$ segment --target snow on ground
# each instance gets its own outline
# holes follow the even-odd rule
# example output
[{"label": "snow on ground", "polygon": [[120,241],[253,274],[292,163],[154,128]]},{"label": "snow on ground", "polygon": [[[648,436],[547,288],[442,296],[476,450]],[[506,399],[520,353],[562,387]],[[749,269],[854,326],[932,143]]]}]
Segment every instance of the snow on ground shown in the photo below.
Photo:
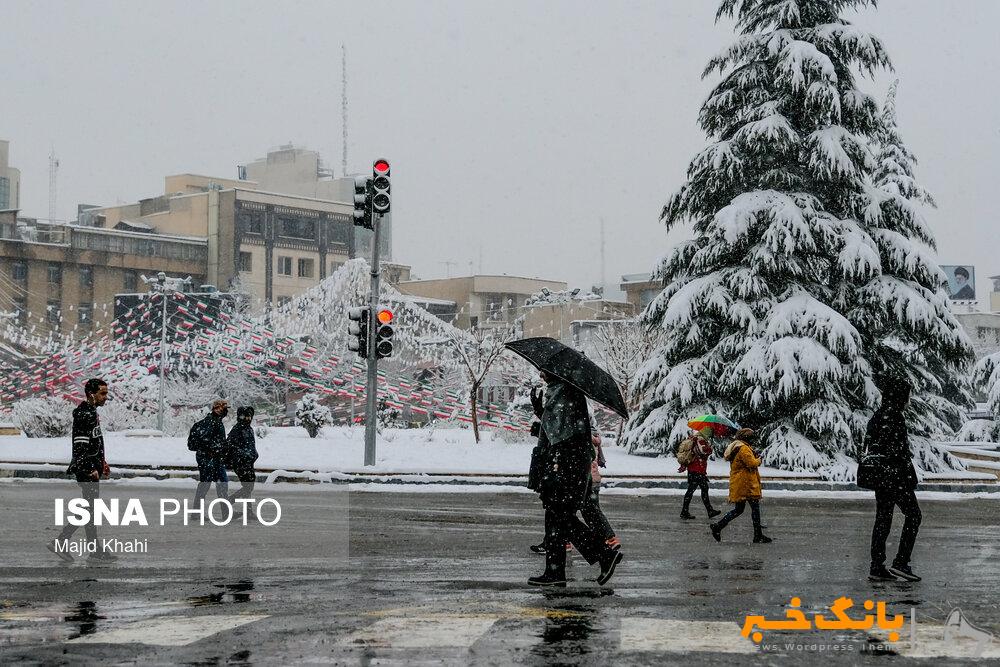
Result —
[{"label": "snow on ground", "polygon": [[[493,438],[493,432],[483,432],[483,443],[475,444],[471,431],[459,429],[388,429],[378,436],[376,466],[364,468],[364,428],[325,427],[317,438],[311,440],[302,427],[278,427],[271,429],[266,438],[256,440],[260,456],[256,467],[263,469],[307,470],[331,472],[439,473],[480,473],[526,475],[534,442],[526,436],[523,441],[509,442]],[[187,449],[186,439],[181,437],[128,437],[123,433],[106,433],[105,438],[106,456],[111,465],[195,466],[195,455]],[[71,455],[70,437],[43,439],[22,436],[0,436],[0,462],[43,463],[68,463]],[[609,465],[601,473],[611,476],[679,475],[675,458],[653,458],[634,456],[615,446],[607,446],[604,451]],[[728,478],[729,464],[719,458],[709,461],[709,476]],[[761,475],[810,478],[811,474],[782,471],[771,468],[761,468]]]}]

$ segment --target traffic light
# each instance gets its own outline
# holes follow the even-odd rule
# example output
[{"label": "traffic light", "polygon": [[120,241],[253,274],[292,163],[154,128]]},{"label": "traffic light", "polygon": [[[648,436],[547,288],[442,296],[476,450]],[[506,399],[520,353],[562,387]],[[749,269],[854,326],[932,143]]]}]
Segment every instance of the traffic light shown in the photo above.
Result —
[{"label": "traffic light", "polygon": [[373,164],[373,171],[372,186],[373,190],[372,199],[372,205],[374,212],[383,215],[387,214],[390,210],[390,166],[388,161],[384,159],[378,159]]},{"label": "traffic light", "polygon": [[377,324],[375,343],[376,358],[385,358],[391,356],[393,351],[393,342],[394,330],[391,324],[393,317],[392,311],[385,307],[380,307],[376,314]]},{"label": "traffic light", "polygon": [[348,340],[348,348],[352,351],[357,352],[361,358],[368,358],[368,336],[370,316],[370,309],[366,307],[356,307],[348,309],[348,317],[350,321],[348,329],[348,333],[355,338]]},{"label": "traffic light", "polygon": [[372,197],[372,179],[364,176],[356,176],[354,183],[354,224],[369,229],[373,229],[371,209]]}]

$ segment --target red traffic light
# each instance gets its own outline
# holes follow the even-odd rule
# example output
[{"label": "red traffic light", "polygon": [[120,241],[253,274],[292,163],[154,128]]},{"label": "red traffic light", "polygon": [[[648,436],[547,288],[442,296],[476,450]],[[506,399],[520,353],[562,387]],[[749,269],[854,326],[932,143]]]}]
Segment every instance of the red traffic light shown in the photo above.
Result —
[{"label": "red traffic light", "polygon": [[377,312],[377,317],[378,321],[382,324],[388,324],[392,322],[394,316],[391,310],[387,309],[382,309]]},{"label": "red traffic light", "polygon": [[387,160],[383,159],[380,159],[375,161],[373,165],[373,169],[376,174],[385,175],[389,174],[390,166]]}]

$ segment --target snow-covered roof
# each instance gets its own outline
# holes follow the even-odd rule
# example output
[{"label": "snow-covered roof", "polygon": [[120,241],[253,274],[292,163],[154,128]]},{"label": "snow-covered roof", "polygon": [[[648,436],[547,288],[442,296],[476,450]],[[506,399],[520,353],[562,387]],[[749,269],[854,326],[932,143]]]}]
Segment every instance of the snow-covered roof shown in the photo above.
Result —
[{"label": "snow-covered roof", "polygon": [[649,282],[652,280],[651,273],[646,273],[628,274],[622,275],[621,280],[622,283],[640,283]]}]

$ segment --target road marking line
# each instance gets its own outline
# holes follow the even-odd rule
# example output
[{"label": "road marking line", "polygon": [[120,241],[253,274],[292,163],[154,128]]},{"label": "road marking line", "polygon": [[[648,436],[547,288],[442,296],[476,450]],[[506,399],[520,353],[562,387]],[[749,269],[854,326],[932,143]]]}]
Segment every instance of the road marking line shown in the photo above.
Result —
[{"label": "road marking line", "polygon": [[398,618],[384,618],[366,627],[339,639],[338,646],[368,646],[376,648],[469,648],[488,631],[501,616],[485,616],[435,615]]},{"label": "road marking line", "polygon": [[117,644],[134,643],[158,646],[185,646],[218,633],[226,631],[267,618],[267,615],[230,615],[206,616],[170,616],[131,623],[123,627],[101,631],[73,639],[68,643],[100,643]]},{"label": "road marking line", "polygon": [[740,626],[734,622],[691,621],[637,617],[624,617],[621,622],[620,643],[619,651],[674,652],[704,652],[749,654],[758,652],[757,647],[749,640],[742,637],[740,633]]},{"label": "road marking line", "polygon": [[886,637],[887,633],[882,631],[876,631],[872,634],[902,656],[914,658],[932,658],[939,657],[970,658],[977,657],[977,651],[981,651],[979,658],[1000,658],[1000,646],[996,640],[984,640],[981,644],[975,640],[955,634],[945,641],[944,636],[945,626],[937,624],[924,624],[917,620],[915,636],[916,640],[915,645],[910,641],[911,626],[908,622],[898,632],[901,639],[897,642],[889,642]]}]

